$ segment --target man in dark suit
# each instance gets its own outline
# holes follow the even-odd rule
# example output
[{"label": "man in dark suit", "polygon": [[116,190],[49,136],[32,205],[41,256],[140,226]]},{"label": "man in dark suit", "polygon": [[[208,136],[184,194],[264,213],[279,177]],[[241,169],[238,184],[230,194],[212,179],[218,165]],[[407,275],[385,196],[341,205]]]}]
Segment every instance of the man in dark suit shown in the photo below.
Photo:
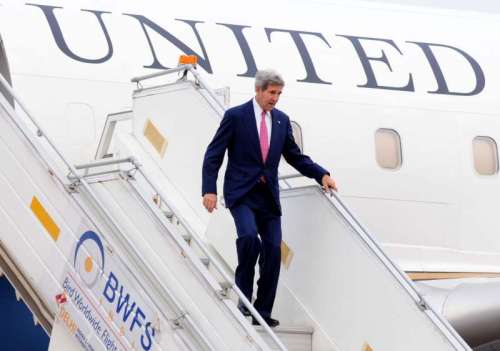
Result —
[{"label": "man in dark suit", "polygon": [[[238,262],[235,274],[236,284],[250,301],[252,300],[253,283],[256,263],[259,258],[260,276],[258,283],[257,297],[253,305],[271,327],[279,325],[279,321],[271,317],[279,277],[281,254],[281,209],[279,197],[278,168],[282,154],[286,161],[304,175],[315,179],[326,190],[330,189],[337,190],[335,182],[327,171],[315,163],[307,156],[302,154],[294,139],[289,118],[285,113],[275,108],[285,83],[280,75],[271,70],[257,72],[255,82],[256,96],[246,103],[227,110],[219,127],[205,154],[202,176],[202,188],[203,204],[210,213],[216,208],[217,199],[216,181],[226,150],[228,150],[228,162],[224,182],[224,199],[235,221],[238,238],[236,242]],[[239,307],[244,315],[249,315],[249,312],[241,303]]]}]

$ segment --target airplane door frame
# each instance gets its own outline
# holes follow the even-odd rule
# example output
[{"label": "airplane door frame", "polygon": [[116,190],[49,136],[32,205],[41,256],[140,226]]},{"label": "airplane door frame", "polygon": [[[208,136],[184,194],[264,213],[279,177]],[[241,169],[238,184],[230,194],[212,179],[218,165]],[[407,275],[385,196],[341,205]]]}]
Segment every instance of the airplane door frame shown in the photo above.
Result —
[{"label": "airplane door frame", "polygon": [[[9,64],[5,48],[1,34],[0,35],[0,73],[7,81],[11,86],[12,84],[10,69]],[[13,99],[0,85],[0,92],[9,102],[13,107],[14,104]]]}]

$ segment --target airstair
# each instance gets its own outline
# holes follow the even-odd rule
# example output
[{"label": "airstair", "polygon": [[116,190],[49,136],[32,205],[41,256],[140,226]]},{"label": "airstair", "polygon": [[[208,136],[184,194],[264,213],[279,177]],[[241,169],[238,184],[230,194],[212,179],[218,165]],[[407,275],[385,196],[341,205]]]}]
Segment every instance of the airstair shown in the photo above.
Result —
[{"label": "airstair", "polygon": [[[71,165],[46,135],[19,99],[0,76],[0,81],[16,100],[16,111],[5,101],[0,101],[0,155],[4,166],[0,171],[0,222],[0,265],[47,333],[54,335],[51,350],[270,350],[471,350],[453,328],[426,303],[407,278],[382,250],[336,194],[326,195],[316,186],[294,176],[283,177],[283,266],[276,311],[284,326],[271,330],[233,283],[234,257],[234,226],[227,209],[222,206],[210,218],[200,206],[201,162],[205,148],[218,125],[225,106],[190,64],[167,71],[134,79],[139,86],[133,95],[133,110],[111,115],[103,134],[96,160],[77,166]],[[263,325],[256,328],[236,308],[240,298]],[[164,78],[180,72],[181,78],[171,83],[144,87],[145,82]],[[118,132],[117,124],[131,122],[131,131]]]},{"label": "airstair", "polygon": [[[72,166],[52,143],[11,89],[2,81],[16,100],[18,109],[24,110],[24,116],[2,100],[0,153],[4,166],[0,176],[2,195],[0,202],[2,268],[25,302],[48,333],[59,334],[54,328],[63,329],[73,337],[68,343],[56,341],[59,350],[82,348],[88,350],[287,350],[246,300],[248,307],[261,322],[270,342],[266,343],[255,328],[241,314],[229,294],[234,294],[244,300],[243,296],[223,273],[218,281],[210,270],[217,266],[210,253],[203,257],[198,255],[155,203],[168,201],[168,197],[161,198],[134,158],[98,161],[86,165]],[[150,198],[148,192],[155,192],[156,198]]]}]

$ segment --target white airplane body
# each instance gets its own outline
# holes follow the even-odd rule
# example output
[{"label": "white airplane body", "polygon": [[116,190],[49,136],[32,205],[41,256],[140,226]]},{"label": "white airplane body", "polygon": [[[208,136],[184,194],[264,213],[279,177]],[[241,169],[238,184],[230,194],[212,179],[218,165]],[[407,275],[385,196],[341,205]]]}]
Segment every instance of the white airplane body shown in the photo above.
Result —
[{"label": "white airplane body", "polygon": [[[180,53],[199,55],[198,69],[206,75],[213,86],[230,86],[231,106],[252,98],[255,69],[270,67],[282,72],[287,85],[278,106],[302,127],[305,153],[333,172],[344,197],[406,272],[449,273],[500,274],[500,239],[497,234],[500,199],[499,175],[479,175],[474,168],[472,141],[478,135],[500,140],[499,105],[496,86],[500,83],[500,54],[495,44],[500,34],[499,17],[495,15],[358,2],[324,1],[306,2],[255,2],[240,5],[228,1],[214,2],[166,3],[123,1],[112,3],[93,1],[62,2],[41,0],[30,3],[2,0],[0,7],[0,33],[10,74],[4,64],[2,73],[10,76],[13,85],[56,142],[76,164],[93,158],[107,114],[128,108],[133,85],[129,78],[175,66]],[[393,129],[401,138],[402,166],[393,170],[382,169],[376,162],[374,134],[381,128]]]}]

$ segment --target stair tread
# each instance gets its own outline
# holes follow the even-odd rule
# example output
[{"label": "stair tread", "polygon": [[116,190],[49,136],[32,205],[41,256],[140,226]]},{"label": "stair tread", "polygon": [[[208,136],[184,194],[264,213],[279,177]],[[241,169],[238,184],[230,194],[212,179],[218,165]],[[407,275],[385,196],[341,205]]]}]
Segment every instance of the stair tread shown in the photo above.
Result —
[{"label": "stair tread", "polygon": [[233,287],[233,283],[231,282],[221,281],[223,282],[219,282],[219,283],[223,289],[231,289]]},{"label": "stair tread", "polygon": [[[314,329],[310,327],[292,326],[279,326],[271,329],[277,334],[304,334],[309,335],[313,334]],[[264,328],[261,326],[256,326],[256,330],[260,332],[264,332]]]}]

